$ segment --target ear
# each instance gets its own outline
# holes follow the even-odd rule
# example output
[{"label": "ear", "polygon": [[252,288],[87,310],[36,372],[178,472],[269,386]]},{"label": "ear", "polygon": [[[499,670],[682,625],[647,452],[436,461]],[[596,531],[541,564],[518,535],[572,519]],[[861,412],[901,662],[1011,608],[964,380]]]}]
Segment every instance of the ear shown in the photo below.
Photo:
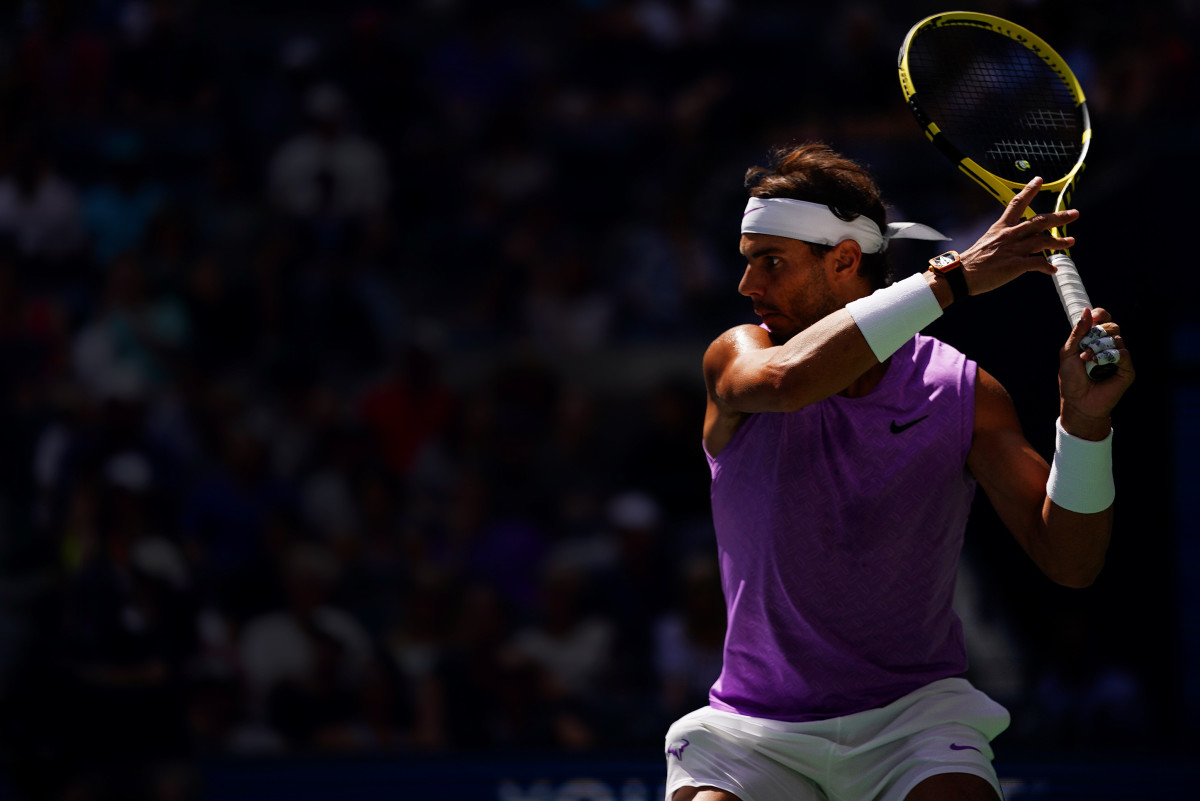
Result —
[{"label": "ear", "polygon": [[858,273],[862,255],[861,247],[855,240],[847,239],[837,244],[827,256],[827,265],[830,272],[830,281],[839,282],[858,277]]}]

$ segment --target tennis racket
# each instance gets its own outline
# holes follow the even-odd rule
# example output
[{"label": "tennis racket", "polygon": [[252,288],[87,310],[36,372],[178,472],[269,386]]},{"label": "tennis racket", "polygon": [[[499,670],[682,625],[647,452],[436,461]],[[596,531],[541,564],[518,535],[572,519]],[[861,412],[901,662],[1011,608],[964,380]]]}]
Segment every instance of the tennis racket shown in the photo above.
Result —
[{"label": "tennis racket", "polygon": [[[1092,135],[1083,89],[1064,59],[1042,39],[1020,26],[991,15],[969,12],[949,12],[926,17],[908,31],[899,54],[899,78],[906,102],[925,134],[942,154],[1004,205],[1034,176],[1043,176],[1043,187],[1036,201],[1057,192],[1052,211],[1066,209],[1084,165]],[[1058,269],[1053,280],[1072,327],[1091,303],[1068,249],[1050,251],[1047,258]],[[1098,381],[1116,371],[1116,364],[1100,362],[1116,356],[1105,351],[1086,363],[1090,377]],[[1103,329],[1093,328],[1081,348],[1104,337]],[[1040,213],[1030,206],[1023,215],[1028,219]],[[1066,236],[1065,226],[1051,230],[1055,236]]]}]

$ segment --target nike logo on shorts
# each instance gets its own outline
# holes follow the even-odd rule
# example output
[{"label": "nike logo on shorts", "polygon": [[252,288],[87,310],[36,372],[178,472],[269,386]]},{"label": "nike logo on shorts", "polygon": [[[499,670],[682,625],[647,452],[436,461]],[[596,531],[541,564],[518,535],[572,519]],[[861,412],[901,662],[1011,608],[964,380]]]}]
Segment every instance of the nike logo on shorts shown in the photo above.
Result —
[{"label": "nike logo on shorts", "polygon": [[978,752],[982,753],[980,749],[974,746],[968,745],[959,745],[955,743],[948,744],[950,749],[955,751],[970,750],[974,750]]}]

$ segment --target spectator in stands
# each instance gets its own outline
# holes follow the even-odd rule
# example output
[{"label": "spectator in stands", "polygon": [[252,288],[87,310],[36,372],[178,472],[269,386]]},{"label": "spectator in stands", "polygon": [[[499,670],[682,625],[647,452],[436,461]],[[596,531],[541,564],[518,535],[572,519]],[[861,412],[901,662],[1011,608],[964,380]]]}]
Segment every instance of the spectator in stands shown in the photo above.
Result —
[{"label": "spectator in stands", "polygon": [[268,175],[269,195],[275,206],[289,216],[314,226],[323,220],[360,222],[379,214],[385,209],[390,191],[387,157],[376,142],[353,129],[347,100],[343,92],[332,83],[321,83],[309,90],[306,103],[309,126],[284,142],[271,158]]},{"label": "spectator in stands", "polygon": [[88,186],[83,193],[84,219],[92,244],[95,263],[104,271],[117,255],[138,250],[153,218],[165,202],[165,189],[160,180],[148,173],[146,161],[146,146],[138,132],[114,132],[107,135],[102,152],[106,170],[98,181]]},{"label": "spectator in stands", "polygon": [[355,691],[373,657],[370,637],[357,620],[332,603],[341,568],[332,552],[321,546],[298,542],[288,549],[280,566],[285,597],[282,605],[249,618],[239,641],[251,715],[268,723],[290,747],[303,750],[343,749],[351,736],[349,727],[356,708]]},{"label": "spectator in stands", "polygon": [[74,183],[62,175],[46,152],[39,152],[30,135],[21,139],[16,151],[12,154],[10,168],[0,180],[0,237],[10,238],[20,259],[29,266],[24,270],[32,286],[53,288],[55,279],[73,278],[83,257],[86,241],[80,194]]}]

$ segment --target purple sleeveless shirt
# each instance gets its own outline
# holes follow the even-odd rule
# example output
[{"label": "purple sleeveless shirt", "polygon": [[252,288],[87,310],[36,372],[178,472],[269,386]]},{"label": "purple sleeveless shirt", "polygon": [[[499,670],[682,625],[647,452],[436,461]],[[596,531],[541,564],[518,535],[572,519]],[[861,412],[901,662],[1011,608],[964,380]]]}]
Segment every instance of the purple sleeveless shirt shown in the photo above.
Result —
[{"label": "purple sleeveless shirt", "polygon": [[964,466],[972,440],[976,364],[936,339],[918,335],[895,353],[881,383],[861,399],[835,396],[795,412],[751,414],[716,458],[710,456],[712,508],[729,623],[722,672],[709,693],[712,708],[783,721],[807,721],[839,716],[882,706],[934,680],[962,675],[967,666],[961,623],[951,607],[960,550],[976,483]]}]

